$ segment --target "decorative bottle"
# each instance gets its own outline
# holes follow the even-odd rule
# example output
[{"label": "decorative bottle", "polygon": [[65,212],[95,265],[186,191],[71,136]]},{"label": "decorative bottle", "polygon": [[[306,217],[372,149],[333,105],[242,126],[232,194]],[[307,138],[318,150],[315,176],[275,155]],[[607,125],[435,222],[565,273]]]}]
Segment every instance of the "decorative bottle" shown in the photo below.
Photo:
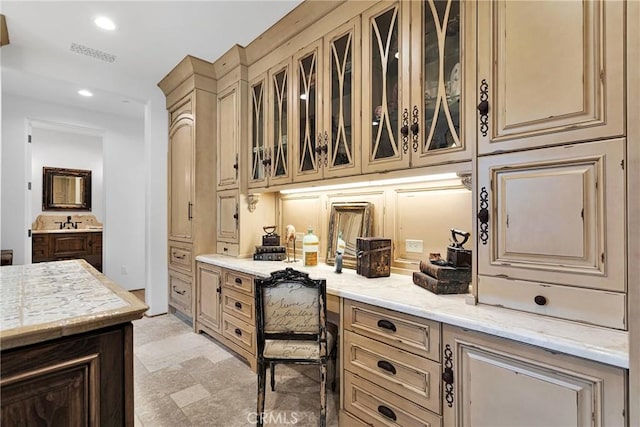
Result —
[{"label": "decorative bottle", "polygon": [[313,227],[309,226],[307,234],[303,238],[303,266],[316,266],[318,262],[319,238],[313,233]]}]

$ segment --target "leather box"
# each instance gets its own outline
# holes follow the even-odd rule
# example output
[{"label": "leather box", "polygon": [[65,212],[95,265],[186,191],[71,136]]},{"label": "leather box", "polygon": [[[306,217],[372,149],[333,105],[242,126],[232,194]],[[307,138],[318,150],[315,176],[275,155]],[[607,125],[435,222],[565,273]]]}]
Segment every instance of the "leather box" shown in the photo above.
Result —
[{"label": "leather box", "polygon": [[370,237],[363,238],[358,237],[356,241],[356,246],[357,262],[356,260],[357,273],[368,278],[387,277],[390,275],[391,252],[391,239],[386,238]]}]

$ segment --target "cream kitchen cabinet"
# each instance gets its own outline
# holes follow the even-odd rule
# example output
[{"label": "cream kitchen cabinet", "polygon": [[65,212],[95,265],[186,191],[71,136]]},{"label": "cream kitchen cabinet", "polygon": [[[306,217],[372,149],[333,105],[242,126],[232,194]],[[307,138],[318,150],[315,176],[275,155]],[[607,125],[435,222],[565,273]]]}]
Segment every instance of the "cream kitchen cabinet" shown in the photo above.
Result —
[{"label": "cream kitchen cabinet", "polygon": [[363,29],[362,138],[362,168],[364,172],[376,172],[467,160],[471,159],[471,147],[466,140],[462,124],[465,116],[463,99],[469,85],[473,86],[474,58],[474,38],[467,35],[475,31],[474,3],[451,1],[418,1],[382,2],[362,14]]},{"label": "cream kitchen cabinet", "polygon": [[478,162],[479,215],[478,238],[478,297],[481,302],[619,329],[626,329],[625,194],[625,172],[623,167],[625,139],[616,139],[607,141],[584,143],[483,157]]},{"label": "cream kitchen cabinet", "polygon": [[241,154],[241,146],[246,140],[246,127],[243,122],[246,115],[247,82],[241,80],[218,93],[217,102],[217,185],[219,190],[239,188],[240,184]]},{"label": "cream kitchen cabinet", "polygon": [[359,115],[360,97],[357,89],[360,83],[360,18],[356,17],[343,25],[339,26],[322,38],[296,53],[293,58],[295,80],[293,84],[293,111],[294,183],[333,177],[354,175],[360,173]]},{"label": "cream kitchen cabinet", "polygon": [[559,2],[555,1],[525,2],[498,1],[478,2],[478,68],[477,72],[478,120],[477,132],[478,152],[482,154],[622,136],[625,131],[625,2],[597,0],[584,2]]},{"label": "cream kitchen cabinet", "polygon": [[292,152],[290,139],[292,123],[291,118],[291,58],[288,59],[271,68],[266,75],[250,83],[250,109],[251,143],[249,188],[258,188],[290,183],[292,179],[291,160]]},{"label": "cream kitchen cabinet", "polygon": [[197,283],[196,287],[197,299],[195,321],[196,332],[205,332],[225,345],[246,359],[250,365],[255,371],[256,361],[255,312],[253,276],[201,262],[197,262]]},{"label": "cream kitchen cabinet", "polygon": [[266,193],[258,195],[246,195],[237,190],[217,191],[217,226],[216,230],[217,244],[216,252],[220,254],[244,258],[251,257],[255,250],[255,246],[261,245],[261,236],[265,234],[263,227],[274,224],[276,212],[275,193]]},{"label": "cream kitchen cabinet", "polygon": [[221,332],[222,316],[222,280],[223,270],[219,267],[199,262],[197,263],[196,300],[195,329],[196,332],[204,331],[210,333],[218,334]]},{"label": "cream kitchen cabinet", "polygon": [[508,340],[451,326],[443,325],[442,375],[444,426],[564,426],[625,426],[627,417],[625,386],[627,373],[623,369],[549,351]]},{"label": "cream kitchen cabinet", "polygon": [[168,164],[168,229],[169,303],[170,311],[178,310],[191,317],[194,310],[194,289],[195,256],[200,253],[212,252],[215,247],[215,222],[211,218],[211,213],[215,211],[215,192],[211,191],[211,186],[215,179],[215,144],[215,83],[212,64],[187,55],[158,85],[165,93],[169,119]]}]

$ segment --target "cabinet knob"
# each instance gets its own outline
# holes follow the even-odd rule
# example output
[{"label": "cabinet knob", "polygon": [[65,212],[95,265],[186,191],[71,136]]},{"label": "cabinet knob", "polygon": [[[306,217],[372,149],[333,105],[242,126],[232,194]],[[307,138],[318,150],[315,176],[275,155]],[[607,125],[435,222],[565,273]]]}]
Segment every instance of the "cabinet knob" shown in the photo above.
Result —
[{"label": "cabinet knob", "polygon": [[485,100],[480,102],[477,107],[478,110],[481,115],[487,115],[489,110],[489,105],[488,101]]},{"label": "cabinet knob", "polygon": [[537,305],[542,306],[546,305],[547,303],[547,298],[541,295],[538,295],[534,297],[534,301]]}]

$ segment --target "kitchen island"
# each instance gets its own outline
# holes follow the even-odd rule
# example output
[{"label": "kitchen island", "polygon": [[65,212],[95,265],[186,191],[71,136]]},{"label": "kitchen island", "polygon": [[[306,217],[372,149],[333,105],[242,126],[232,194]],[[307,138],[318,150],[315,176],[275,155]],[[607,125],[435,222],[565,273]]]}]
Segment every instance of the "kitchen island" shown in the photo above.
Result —
[{"label": "kitchen island", "polygon": [[148,307],[143,303],[96,270],[83,259],[0,267],[0,326],[2,417],[2,425],[104,425],[108,426],[133,425],[133,330],[131,321],[140,318]]}]

